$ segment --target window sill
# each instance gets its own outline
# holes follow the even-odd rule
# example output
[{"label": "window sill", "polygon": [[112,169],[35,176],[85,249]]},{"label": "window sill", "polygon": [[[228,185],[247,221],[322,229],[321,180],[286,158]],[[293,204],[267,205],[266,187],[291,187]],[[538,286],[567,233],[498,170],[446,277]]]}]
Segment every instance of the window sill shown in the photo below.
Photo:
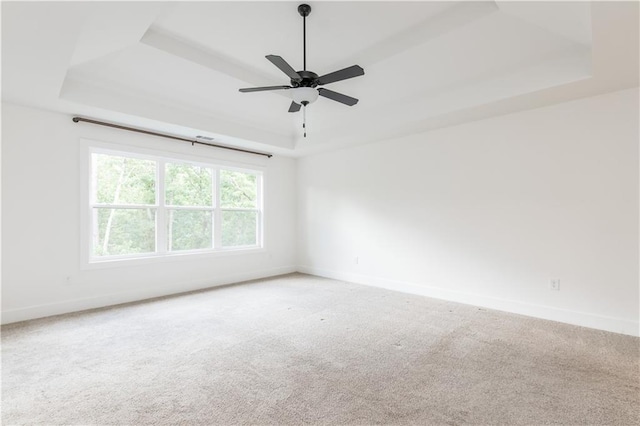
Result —
[{"label": "window sill", "polygon": [[102,260],[92,260],[88,262],[84,261],[81,270],[87,270],[123,267],[133,267],[143,265],[172,262],[195,261],[220,257],[244,255],[250,255],[266,253],[266,249],[262,247],[247,248],[225,249],[213,251],[193,251],[180,253],[164,254],[151,254],[138,257],[116,258],[110,258]]}]

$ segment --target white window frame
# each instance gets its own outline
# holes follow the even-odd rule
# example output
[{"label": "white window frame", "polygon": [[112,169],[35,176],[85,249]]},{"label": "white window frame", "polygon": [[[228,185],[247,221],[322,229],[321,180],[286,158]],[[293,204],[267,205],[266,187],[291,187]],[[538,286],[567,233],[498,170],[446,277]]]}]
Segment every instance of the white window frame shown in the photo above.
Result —
[{"label": "white window frame", "polygon": [[[81,144],[81,260],[82,270],[112,266],[125,266],[130,264],[151,263],[160,261],[191,260],[195,258],[234,254],[246,254],[264,251],[264,210],[263,203],[264,169],[260,167],[240,165],[231,162],[205,158],[198,158],[189,155],[82,139]],[[156,161],[156,199],[154,205],[114,205],[94,203],[92,197],[93,193],[92,154],[103,154]],[[108,208],[156,208],[156,250],[152,253],[105,256],[93,256],[93,211],[95,207]],[[167,206],[164,201],[165,195],[164,175],[167,163],[186,164],[212,169],[213,201],[212,206]],[[168,251],[166,224],[169,210],[211,210],[213,215],[213,231],[212,248],[174,251]],[[222,209],[220,205],[220,173],[221,169],[255,174],[257,178],[257,203],[255,209]],[[245,210],[257,212],[256,244],[247,246],[222,247],[222,214],[223,210]]]}]

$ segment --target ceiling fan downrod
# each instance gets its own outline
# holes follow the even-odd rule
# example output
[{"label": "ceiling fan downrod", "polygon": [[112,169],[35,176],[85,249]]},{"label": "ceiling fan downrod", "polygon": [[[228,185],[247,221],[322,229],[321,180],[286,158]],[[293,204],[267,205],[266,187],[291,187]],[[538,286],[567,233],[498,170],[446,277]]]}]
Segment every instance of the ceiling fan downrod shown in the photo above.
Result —
[{"label": "ceiling fan downrod", "polygon": [[303,70],[306,71],[306,18],[311,12],[311,7],[307,4],[302,4],[298,6],[298,10],[299,14],[303,17]]},{"label": "ceiling fan downrod", "polygon": [[[303,17],[303,71],[307,71],[306,62],[306,18],[311,12],[311,6],[307,4],[302,4],[298,6],[298,10],[299,14]],[[306,107],[308,104],[308,102],[302,102],[303,110],[303,136],[305,139],[307,135],[306,126]]]}]

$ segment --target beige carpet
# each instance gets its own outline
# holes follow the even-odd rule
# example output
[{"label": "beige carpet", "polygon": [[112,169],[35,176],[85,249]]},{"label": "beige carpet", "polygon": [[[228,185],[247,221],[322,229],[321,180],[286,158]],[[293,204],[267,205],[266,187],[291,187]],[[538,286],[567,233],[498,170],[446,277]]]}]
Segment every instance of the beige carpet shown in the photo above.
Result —
[{"label": "beige carpet", "polygon": [[640,424],[639,339],[363,286],[297,274],[152,301],[10,325],[2,328],[2,424],[185,424],[510,424]]}]

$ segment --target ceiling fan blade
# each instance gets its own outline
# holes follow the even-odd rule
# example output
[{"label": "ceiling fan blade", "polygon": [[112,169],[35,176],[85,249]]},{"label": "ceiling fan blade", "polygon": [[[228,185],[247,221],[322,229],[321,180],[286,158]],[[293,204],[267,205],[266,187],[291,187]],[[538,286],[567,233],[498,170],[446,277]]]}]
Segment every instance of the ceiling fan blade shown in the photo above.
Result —
[{"label": "ceiling fan blade", "polygon": [[293,112],[297,112],[301,109],[301,105],[296,103],[297,102],[292,101],[292,102],[289,108],[288,112],[292,113]]},{"label": "ceiling fan blade", "polygon": [[359,76],[364,75],[364,69],[357,65],[353,65],[353,66],[345,68],[341,70],[330,73],[319,77],[317,81],[319,85],[322,85],[348,79]]},{"label": "ceiling fan blade", "polygon": [[266,87],[242,88],[238,90],[243,93],[252,92],[264,91],[279,90],[289,89],[292,87],[290,86],[268,86]]},{"label": "ceiling fan blade", "polygon": [[281,57],[276,55],[267,55],[266,58],[271,62],[294,81],[302,81],[302,77]]},{"label": "ceiling fan blade", "polygon": [[319,95],[350,106],[352,106],[358,103],[358,99],[336,92],[322,88],[318,88]]}]

